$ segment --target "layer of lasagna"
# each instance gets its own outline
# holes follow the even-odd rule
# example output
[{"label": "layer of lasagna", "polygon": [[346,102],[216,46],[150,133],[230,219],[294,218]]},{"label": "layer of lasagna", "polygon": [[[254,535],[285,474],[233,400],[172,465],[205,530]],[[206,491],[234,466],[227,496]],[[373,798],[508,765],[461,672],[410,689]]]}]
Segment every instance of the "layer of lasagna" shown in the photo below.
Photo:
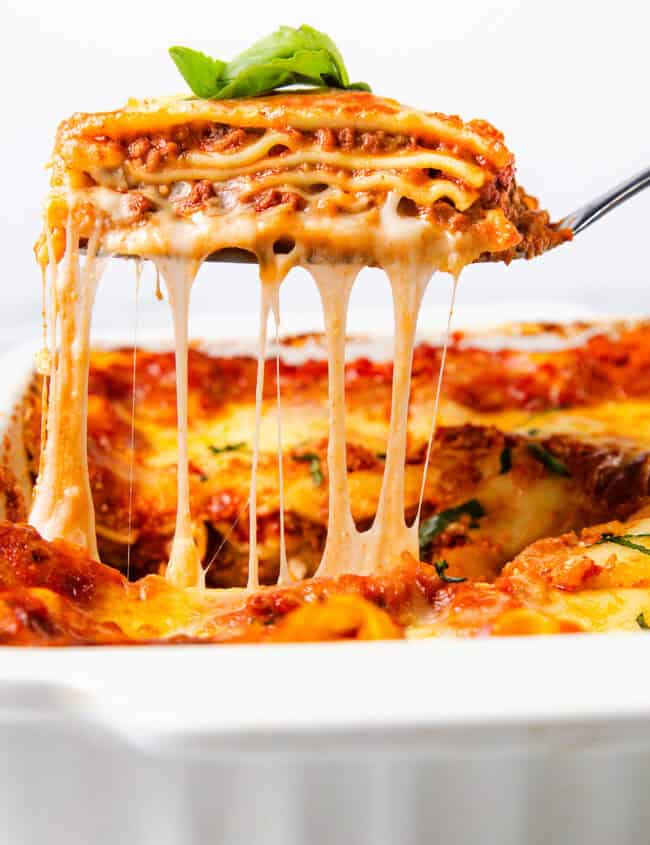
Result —
[{"label": "layer of lasagna", "polygon": [[[548,215],[515,183],[513,155],[504,144],[502,135],[485,121],[462,122],[459,118],[418,111],[364,92],[279,94],[235,101],[203,101],[186,97],[129,102],[124,109],[108,113],[75,115],[59,128],[52,164],[52,188],[45,213],[50,246],[58,260],[65,254],[67,228],[71,222],[79,239],[89,242],[98,224],[103,228],[102,249],[128,255],[181,255],[202,258],[221,249],[234,247],[254,252],[267,275],[304,261],[386,265],[402,257],[405,243],[442,270],[457,272],[467,263],[482,258],[530,257],[567,239],[571,234],[550,224]],[[39,245],[40,260],[46,260],[47,237]]]},{"label": "layer of lasagna", "polygon": [[[248,550],[247,585],[252,590],[275,571],[272,562],[262,573],[260,563],[268,536],[277,535],[277,583],[288,583],[296,577],[290,540],[298,533],[298,568],[304,575],[314,570],[305,548],[323,549],[315,574],[329,576],[350,572],[362,575],[389,571],[404,551],[416,557],[426,484],[415,496],[407,471],[407,420],[415,330],[422,296],[435,270],[458,275],[464,266],[478,260],[534,256],[570,238],[514,181],[514,160],[500,133],[486,123],[415,110],[362,91],[317,91],[226,101],[179,98],[133,102],[117,112],[74,116],[60,126],[53,155],[51,191],[46,204],[44,232],[36,251],[44,271],[48,318],[44,442],[30,522],[47,538],[71,541],[99,558],[86,443],[90,316],[105,254],[153,260],[163,278],[173,315],[176,419],[176,512],[165,577],[176,586],[203,587],[206,576],[200,554],[210,543],[192,512],[192,454],[188,427],[194,422],[188,394],[188,321],[191,287],[202,260],[232,248],[254,254],[260,268],[260,322],[248,496],[248,539],[224,538],[233,549]],[[296,264],[308,268],[318,287],[323,307],[328,363],[327,456],[315,441],[285,467],[283,444],[277,443],[278,527],[258,521],[259,478],[263,474],[262,427],[268,316],[279,326],[279,284]],[[347,448],[344,355],[348,300],[358,271],[368,265],[383,267],[390,282],[394,305],[394,347],[389,414],[381,479],[374,499],[358,503],[348,469],[356,454]],[[316,531],[285,521],[285,477],[293,484],[295,463],[312,467],[326,463],[327,494],[325,542],[314,538]],[[433,447],[436,410],[420,473],[425,475]],[[242,483],[233,483],[232,503],[242,499]],[[234,581],[241,577],[236,553],[231,566]],[[281,426],[280,391],[276,398]],[[155,460],[165,461],[164,447]]]}]

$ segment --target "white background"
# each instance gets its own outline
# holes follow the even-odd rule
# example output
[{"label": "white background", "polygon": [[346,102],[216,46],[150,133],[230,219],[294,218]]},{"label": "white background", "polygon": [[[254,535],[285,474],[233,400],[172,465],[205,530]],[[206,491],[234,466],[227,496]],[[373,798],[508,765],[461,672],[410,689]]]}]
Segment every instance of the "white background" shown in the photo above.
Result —
[{"label": "white background", "polygon": [[[76,110],[92,111],[118,107],[128,98],[186,90],[165,50],[174,43],[188,44],[225,59],[283,23],[295,25],[306,22],[331,34],[341,47],[352,77],[370,82],[375,91],[424,108],[486,118],[502,129],[518,160],[518,179],[558,217],[650,163],[650,105],[648,99],[648,4],[627,0],[615,3],[470,0],[426,3],[298,2],[253,3],[113,1],[99,4],[56,0],[39,3],[22,0],[0,0],[2,98],[0,240],[3,260],[0,284],[0,347],[37,336],[40,280],[30,249],[40,226],[40,206],[47,187],[46,163],[58,121]],[[645,297],[650,256],[650,190],[580,236],[575,243],[533,262],[468,268],[460,282],[457,323],[473,304],[498,321],[508,300],[559,300],[584,311],[637,313],[650,310],[650,297]],[[253,268],[211,266],[204,268],[194,288],[193,317],[247,312],[254,321],[258,298]],[[133,320],[134,286],[131,272],[115,262],[103,280],[95,329],[129,331]],[[379,272],[366,270],[353,296],[355,312],[364,315],[388,302],[387,285]],[[314,284],[298,270],[284,284],[283,308],[315,308]],[[168,325],[166,305],[155,302],[151,275],[147,276],[141,297],[141,327]],[[429,305],[446,303],[451,285],[442,274],[431,283]]]}]

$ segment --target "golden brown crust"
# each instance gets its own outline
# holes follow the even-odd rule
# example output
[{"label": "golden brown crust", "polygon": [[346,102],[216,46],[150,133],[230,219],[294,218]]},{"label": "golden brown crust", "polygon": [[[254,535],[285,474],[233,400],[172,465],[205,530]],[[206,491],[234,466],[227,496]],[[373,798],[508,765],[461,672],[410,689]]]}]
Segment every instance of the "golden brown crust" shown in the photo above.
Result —
[{"label": "golden brown crust", "polygon": [[[407,558],[388,576],[343,576],[306,581],[295,587],[264,589],[241,602],[240,609],[230,610],[209,594],[198,602],[153,575],[145,586],[130,585],[112,569],[88,560],[65,543],[45,543],[31,527],[0,522],[0,643],[15,645],[63,645],[149,643],[163,638],[167,642],[266,642],[398,638],[424,614],[446,619],[453,610],[458,633],[468,634],[487,631],[509,611],[532,603],[524,590],[497,589],[488,585],[447,584],[438,577],[434,568]],[[577,626],[556,622],[556,630],[575,630]],[[187,629],[188,609],[195,618],[191,632]],[[134,628],[134,618],[143,621]],[[544,615],[531,609],[532,615]]]},{"label": "golden brown crust", "polygon": [[[108,567],[90,561],[64,543],[44,543],[30,527],[0,522],[0,643],[16,645],[51,645],[214,642],[271,642],[398,638],[404,636],[457,636],[552,634],[635,626],[639,608],[650,604],[650,567],[635,571],[633,563],[599,565],[588,556],[593,543],[606,530],[626,531],[626,526],[608,524],[584,533],[581,541],[574,535],[538,543],[510,565],[494,583],[449,583],[432,566],[416,562],[407,555],[390,574],[379,576],[344,576],[308,580],[291,587],[264,588],[252,595],[227,604],[212,591],[200,596],[173,588],[155,575],[133,586]],[[587,553],[572,555],[580,541]]]}]

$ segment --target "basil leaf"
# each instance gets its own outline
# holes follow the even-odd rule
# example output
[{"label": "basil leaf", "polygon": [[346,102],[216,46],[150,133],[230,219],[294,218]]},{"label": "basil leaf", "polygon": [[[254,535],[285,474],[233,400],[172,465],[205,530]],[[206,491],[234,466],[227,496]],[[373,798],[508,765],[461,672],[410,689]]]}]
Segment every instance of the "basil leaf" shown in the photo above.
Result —
[{"label": "basil leaf", "polygon": [[499,474],[507,474],[512,468],[512,448],[509,446],[505,446],[502,451],[500,455],[500,470]]},{"label": "basil leaf", "polygon": [[212,95],[211,99],[229,99],[240,98],[268,92],[287,85],[292,84],[293,76],[285,70],[264,65],[257,68],[252,68],[243,72],[236,78],[219,87]]},{"label": "basil leaf", "polygon": [[[302,83],[315,86],[328,85],[330,80],[335,80],[336,68],[329,54],[324,51],[300,51],[290,58],[282,58],[272,59],[264,63],[255,64],[238,72],[231,81],[220,87],[214,96],[220,99],[242,97],[277,89],[288,85]],[[334,87],[341,87],[334,83]]]},{"label": "basil leaf", "polygon": [[228,444],[224,446],[219,447],[212,445],[208,446],[209,450],[214,454],[220,454],[239,450],[245,447],[246,443],[244,442],[237,442],[239,443]]},{"label": "basil leaf", "polygon": [[195,95],[201,98],[210,98],[218,88],[221,78],[226,67],[226,63],[212,58],[201,52],[183,46],[174,46],[169,49],[169,54],[183,77]]},{"label": "basil leaf", "polygon": [[212,58],[198,51],[182,47],[171,47],[170,55],[195,95],[202,98],[224,99],[259,95],[291,85],[301,85],[361,90],[370,90],[366,83],[351,83],[341,54],[330,37],[306,25],[297,29],[285,26],[257,42],[227,63]]},{"label": "basil leaf", "polygon": [[467,581],[467,577],[451,577],[446,575],[445,572],[448,568],[448,564],[445,560],[441,560],[434,563],[435,570],[442,581],[446,583],[461,583]]},{"label": "basil leaf", "polygon": [[[279,60],[289,60],[296,63],[296,67],[286,66],[285,69],[298,73],[302,72],[297,69],[305,53],[311,54],[318,53],[327,56],[327,66],[325,73],[338,82],[339,87],[344,87],[350,82],[340,52],[328,36],[310,27],[304,25],[297,29],[285,26],[280,27],[277,31],[255,43],[228,63],[225,76],[231,80],[252,67],[264,65]],[[314,76],[319,77],[321,73],[317,72]]]},{"label": "basil leaf", "polygon": [[650,625],[646,622],[644,612],[641,612],[636,618],[637,623],[640,628],[646,630],[650,630]]},{"label": "basil leaf", "polygon": [[598,545],[606,543],[614,543],[640,552],[650,556],[650,548],[635,542],[632,538],[643,538],[650,537],[650,534],[634,534],[616,535],[609,533],[603,533],[600,539],[592,545]]},{"label": "basil leaf", "polygon": [[456,507],[445,510],[433,515],[421,523],[419,530],[419,536],[420,558],[425,555],[436,536],[443,532],[451,523],[456,522],[464,515],[468,515],[473,521],[479,519],[485,515],[485,510],[477,499],[471,499]]},{"label": "basil leaf", "polygon": [[543,464],[548,471],[557,475],[569,478],[571,474],[565,464],[539,443],[529,443],[527,446],[529,453],[538,461]]},{"label": "basil leaf", "polygon": [[318,48],[326,50],[330,55],[336,68],[338,78],[340,79],[342,87],[349,87],[350,82],[347,70],[342,55],[333,41],[327,34],[319,31],[303,23],[299,31],[305,35],[310,37]]},{"label": "basil leaf", "polygon": [[309,469],[312,480],[316,486],[320,486],[323,482],[323,475],[320,457],[317,453],[308,452],[303,454],[293,456],[293,460],[300,462],[305,462],[309,464]]}]

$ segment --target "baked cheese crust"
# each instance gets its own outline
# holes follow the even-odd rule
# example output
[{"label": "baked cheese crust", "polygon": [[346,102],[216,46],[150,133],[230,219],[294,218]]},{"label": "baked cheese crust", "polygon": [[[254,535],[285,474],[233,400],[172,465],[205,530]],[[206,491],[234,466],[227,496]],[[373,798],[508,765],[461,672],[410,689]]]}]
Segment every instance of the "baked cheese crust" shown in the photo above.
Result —
[{"label": "baked cheese crust", "polygon": [[54,645],[151,643],[236,642],[256,643],[445,636],[500,636],[638,630],[650,608],[650,549],[642,551],[606,541],[608,537],[635,537],[643,550],[650,526],[650,511],[646,508],[626,523],[612,522],[536,543],[509,564],[494,582],[449,583],[432,566],[417,562],[407,554],[390,574],[370,576],[347,575],[307,580],[296,586],[263,588],[253,595],[243,591],[196,591],[176,588],[159,576],[150,575],[133,585],[111,568],[91,560],[65,541],[44,542],[30,526],[0,522],[0,643],[15,645]]}]

